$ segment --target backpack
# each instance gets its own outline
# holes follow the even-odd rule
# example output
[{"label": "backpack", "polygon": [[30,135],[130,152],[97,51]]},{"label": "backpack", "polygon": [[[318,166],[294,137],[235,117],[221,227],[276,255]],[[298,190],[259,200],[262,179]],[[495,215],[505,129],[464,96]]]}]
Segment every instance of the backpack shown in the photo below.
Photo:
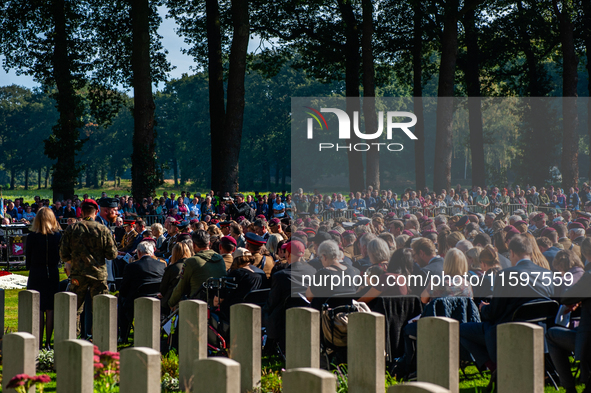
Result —
[{"label": "backpack", "polygon": [[321,325],[322,332],[326,341],[336,347],[347,347],[348,315],[354,312],[371,312],[366,303],[352,300],[353,305],[344,305],[333,308],[329,308],[327,303],[322,306]]}]

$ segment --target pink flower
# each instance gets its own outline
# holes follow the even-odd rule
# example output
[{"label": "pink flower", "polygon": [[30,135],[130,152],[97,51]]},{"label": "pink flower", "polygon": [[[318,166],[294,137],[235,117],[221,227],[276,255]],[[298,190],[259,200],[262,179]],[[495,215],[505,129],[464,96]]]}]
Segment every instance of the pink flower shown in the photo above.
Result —
[{"label": "pink flower", "polygon": [[104,367],[105,366],[101,363],[95,363],[94,366],[94,368],[99,369]]},{"label": "pink flower", "polygon": [[94,347],[94,353],[95,355],[99,355],[100,357],[101,353],[96,345]]},{"label": "pink flower", "polygon": [[48,375],[42,374],[44,375],[38,375],[31,378],[31,382],[32,381],[35,383],[48,383],[52,380],[51,379]]},{"label": "pink flower", "polygon": [[26,374],[18,374],[11,378],[7,386],[7,388],[15,388],[19,386],[23,386],[26,382],[28,380],[32,377]]},{"label": "pink flower", "polygon": [[99,363],[101,361],[99,356],[95,355],[94,356],[94,361],[95,363]]}]

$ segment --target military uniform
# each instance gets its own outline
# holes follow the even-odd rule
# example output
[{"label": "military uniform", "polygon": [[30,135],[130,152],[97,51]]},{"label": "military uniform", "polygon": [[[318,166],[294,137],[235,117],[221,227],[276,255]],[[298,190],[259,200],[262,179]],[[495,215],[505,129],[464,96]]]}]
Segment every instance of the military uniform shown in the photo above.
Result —
[{"label": "military uniform", "polygon": [[[262,270],[266,273],[267,278],[271,278],[271,273],[273,269],[274,263],[273,258],[270,256],[264,256],[259,252],[253,254],[255,261],[253,265]],[[264,261],[263,263],[263,259],[265,259]]]},{"label": "military uniform", "polygon": [[120,251],[124,250],[134,242],[138,234],[137,233],[133,228],[130,232],[126,233],[118,249]]},{"label": "military uniform", "polygon": [[69,226],[63,235],[60,250],[60,256],[63,261],[70,262],[72,267],[68,291],[77,294],[78,317],[82,311],[85,295],[89,290],[91,298],[100,294],[108,294],[107,279],[108,275],[105,261],[115,259],[117,255],[117,250],[113,236],[108,228],[100,223],[89,219],[85,219]]}]

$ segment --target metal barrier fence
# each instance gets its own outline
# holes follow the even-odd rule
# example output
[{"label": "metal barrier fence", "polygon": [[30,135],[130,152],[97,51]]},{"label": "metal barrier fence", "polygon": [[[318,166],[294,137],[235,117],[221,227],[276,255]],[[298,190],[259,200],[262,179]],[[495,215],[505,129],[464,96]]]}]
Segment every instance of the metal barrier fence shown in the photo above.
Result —
[{"label": "metal barrier fence", "polygon": [[[494,211],[495,209],[500,208],[505,213],[512,215],[516,211],[521,209],[527,214],[536,211],[548,213],[553,207],[547,206],[540,206],[530,205],[524,206],[520,204],[511,204],[499,205],[493,206],[492,204],[485,208],[475,205],[439,207],[432,206],[428,207],[388,208],[390,209],[349,209],[336,211],[328,210],[322,212],[317,216],[323,221],[340,217],[345,217],[345,219],[351,220],[355,217],[363,216],[370,217],[374,214],[379,212],[385,215],[391,212],[395,213],[397,217],[401,217],[405,214],[414,214],[419,212],[428,217],[434,217],[440,214],[451,216],[460,213],[474,212],[483,214]],[[301,218],[305,215],[296,214],[297,217]]]},{"label": "metal barrier fence", "polygon": [[[149,215],[145,216],[140,216],[136,217],[139,218],[143,219],[146,225],[146,227],[148,227],[156,223],[164,224],[166,217],[161,215]],[[61,218],[58,222],[62,225],[67,225],[67,222],[68,218]]]}]

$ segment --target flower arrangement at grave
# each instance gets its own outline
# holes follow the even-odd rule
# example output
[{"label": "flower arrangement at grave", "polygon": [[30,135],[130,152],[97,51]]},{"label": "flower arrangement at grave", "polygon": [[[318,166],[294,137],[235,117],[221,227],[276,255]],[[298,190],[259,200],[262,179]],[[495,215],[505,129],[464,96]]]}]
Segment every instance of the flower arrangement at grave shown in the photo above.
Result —
[{"label": "flower arrangement at grave", "polygon": [[50,383],[51,379],[47,374],[40,375],[30,376],[26,374],[17,374],[8,382],[7,388],[15,389],[19,393],[27,393],[34,384],[37,392],[43,392],[45,383]]},{"label": "flower arrangement at grave", "polygon": [[120,356],[118,352],[109,352],[111,351],[100,352],[97,346],[94,346],[94,368],[95,372],[94,377],[94,393],[103,393],[118,392],[118,387],[120,371]]}]

